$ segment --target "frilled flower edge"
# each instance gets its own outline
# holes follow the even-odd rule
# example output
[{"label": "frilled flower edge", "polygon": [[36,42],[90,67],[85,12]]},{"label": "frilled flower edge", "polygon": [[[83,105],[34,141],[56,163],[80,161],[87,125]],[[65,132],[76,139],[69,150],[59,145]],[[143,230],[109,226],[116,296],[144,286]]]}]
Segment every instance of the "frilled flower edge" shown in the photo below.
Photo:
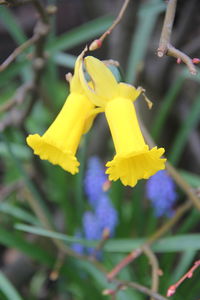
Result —
[{"label": "frilled flower edge", "polygon": [[112,161],[109,161],[106,165],[107,169],[105,173],[109,175],[109,180],[117,181],[116,180],[120,179],[125,186],[130,185],[128,186],[134,187],[139,179],[147,179],[154,174],[159,170],[165,169],[165,163],[166,159],[161,158],[164,152],[164,148],[159,148],[155,147],[150,150],[147,144],[141,151],[133,152],[126,155],[120,155],[116,154]]},{"label": "frilled flower edge", "polygon": [[80,164],[77,159],[71,152],[64,149],[59,145],[55,145],[55,141],[52,141],[48,138],[42,137],[37,134],[33,134],[35,135],[29,135],[27,138],[27,144],[34,150],[34,154],[37,154],[43,160],[47,160],[51,162],[52,164],[61,166],[63,169],[69,172],[74,175],[74,174],[78,173],[78,167]]}]

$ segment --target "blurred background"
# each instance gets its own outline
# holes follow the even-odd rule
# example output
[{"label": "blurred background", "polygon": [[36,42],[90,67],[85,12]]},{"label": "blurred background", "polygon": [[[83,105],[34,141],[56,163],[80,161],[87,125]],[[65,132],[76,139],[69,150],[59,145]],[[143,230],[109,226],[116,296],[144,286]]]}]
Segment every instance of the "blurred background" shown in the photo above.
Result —
[{"label": "blurred background", "polygon": [[[94,209],[91,194],[96,191],[108,199],[101,212],[102,219],[113,219],[110,226],[111,237],[95,258],[108,270],[111,270],[122,258],[167,224],[169,228],[162,237],[156,238],[151,251],[158,259],[160,272],[158,292],[165,296],[168,287],[182,276],[199,256],[200,242],[199,226],[200,216],[198,209],[192,205],[175,218],[177,211],[188,199],[186,192],[177,185],[169,174],[156,176],[147,188],[147,181],[142,180],[133,188],[125,187],[118,181],[109,185],[106,176],[102,175],[106,161],[112,159],[114,150],[109,131],[103,113],[97,117],[91,131],[83,138],[77,155],[81,164],[79,174],[73,176],[60,168],[36,157],[26,143],[26,136],[31,133],[43,134],[60,110],[69,92],[69,86],[64,76],[69,72],[73,72],[74,62],[85,46],[105,32],[115,19],[123,4],[123,0],[48,0],[11,0],[0,2],[0,185],[0,299],[23,300],[104,299],[110,296],[102,296],[102,291],[109,288],[114,289],[115,285],[108,283],[104,274],[97,268],[93,262],[66,255],[63,245],[87,256],[91,255],[91,245],[83,249],[88,240],[99,239],[98,233],[88,232],[88,228],[95,226],[86,214]],[[200,74],[191,75],[183,63],[177,64],[175,59],[171,57],[158,58],[156,54],[162,28],[166,7],[166,1],[161,0],[131,1],[121,21],[99,49],[90,54],[102,60],[112,59],[119,62],[119,68],[112,66],[112,70],[117,80],[144,87],[146,95],[153,103],[153,107],[150,111],[141,96],[136,105],[139,117],[145,125],[157,145],[165,148],[168,160],[174,166],[188,188],[198,196],[200,183]],[[190,1],[178,1],[172,36],[172,44],[193,58],[200,58],[200,2],[196,0]],[[135,281],[150,288],[152,280],[151,266],[148,256],[142,254],[137,260],[122,271],[119,276],[122,280]],[[199,272],[197,271],[191,279],[184,282],[175,294],[174,299],[200,299]],[[116,299],[127,299],[141,300],[150,298],[136,290],[129,288],[116,293]],[[16,59],[6,60],[11,53],[16,54]],[[82,239],[77,247],[77,237]],[[151,197],[151,184],[154,192]],[[174,217],[174,223],[168,224]]]}]

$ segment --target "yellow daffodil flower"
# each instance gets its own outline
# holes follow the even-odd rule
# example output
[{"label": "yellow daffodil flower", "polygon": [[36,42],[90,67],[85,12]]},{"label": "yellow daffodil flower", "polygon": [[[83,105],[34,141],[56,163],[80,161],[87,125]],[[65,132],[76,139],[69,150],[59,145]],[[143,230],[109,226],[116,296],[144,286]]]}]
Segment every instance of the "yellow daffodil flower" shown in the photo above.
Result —
[{"label": "yellow daffodil flower", "polygon": [[89,56],[84,59],[86,69],[92,81],[94,89],[88,86],[84,76],[82,64],[79,72],[81,82],[86,94],[94,104],[103,108],[109,125],[115,148],[116,154],[112,160],[106,164],[108,168],[106,172],[109,176],[109,180],[115,180],[120,179],[124,185],[135,186],[138,180],[143,178],[147,179],[158,171],[165,168],[165,163],[166,159],[160,158],[164,152],[164,149],[155,147],[150,150],[148,145],[145,143],[138,121],[135,109],[133,103],[142,92],[141,88],[136,89],[132,86],[124,83],[118,83],[112,73],[104,64],[104,63],[93,57]]},{"label": "yellow daffodil flower", "polygon": [[36,134],[27,136],[27,144],[34,150],[34,154],[39,155],[41,159],[49,161],[54,164],[59,165],[65,170],[73,174],[77,174],[79,163],[75,155],[82,135],[89,130],[95,115],[94,104],[88,99],[83,90],[79,80],[78,71],[80,67],[80,63],[81,55],[77,59],[75,66],[75,72],[70,82],[70,93],[59,114],[43,136]]}]

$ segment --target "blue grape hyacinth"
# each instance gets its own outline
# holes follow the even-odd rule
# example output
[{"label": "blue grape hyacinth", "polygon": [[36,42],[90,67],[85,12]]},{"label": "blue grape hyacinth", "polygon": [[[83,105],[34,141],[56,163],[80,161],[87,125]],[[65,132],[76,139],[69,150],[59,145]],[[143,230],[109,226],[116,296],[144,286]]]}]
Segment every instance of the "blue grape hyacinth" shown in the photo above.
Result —
[{"label": "blue grape hyacinth", "polygon": [[[84,246],[82,244],[78,243],[74,243],[73,245],[72,243],[72,249],[77,253],[81,255],[84,254]],[[75,236],[77,238],[83,238],[83,236],[81,232],[80,231],[76,231]]]},{"label": "blue grape hyacinth", "polygon": [[108,229],[111,236],[114,234],[115,229],[118,222],[118,217],[116,209],[113,206],[108,196],[106,195],[102,195],[99,200],[98,203],[95,213],[96,213],[96,217],[100,226],[102,230],[102,233],[104,229]]},{"label": "blue grape hyacinth", "polygon": [[95,208],[98,201],[98,198],[103,194],[104,194],[103,188],[103,184],[106,182],[107,178],[104,168],[101,163],[99,158],[95,156],[94,156],[89,159],[88,165],[88,169],[87,167],[84,183],[85,187],[85,192],[88,198],[88,200],[91,206]]},{"label": "blue grape hyacinth", "polygon": [[173,206],[177,198],[176,186],[173,180],[166,170],[162,170],[160,171],[159,171],[148,180],[146,184],[146,194],[148,199],[150,200],[155,211],[156,216],[159,217],[165,215],[170,218],[173,214]]},{"label": "blue grape hyacinth", "polygon": [[[103,184],[107,181],[107,177],[104,172],[105,171],[101,163],[99,158],[94,156],[89,159],[88,166],[88,170],[87,168],[84,184],[85,182],[85,190],[87,197],[89,203],[91,207],[91,210],[84,213],[82,218],[83,236],[86,240],[101,240],[104,234],[104,230],[106,230],[110,236],[114,236],[115,229],[118,223],[118,216],[117,212],[112,203],[109,197],[108,193],[103,190]],[[82,254],[86,253],[89,254],[93,254],[94,252],[94,248],[88,247],[82,247],[78,244],[74,244],[73,248],[77,253]],[[103,253],[99,252],[94,255],[99,259]]]}]

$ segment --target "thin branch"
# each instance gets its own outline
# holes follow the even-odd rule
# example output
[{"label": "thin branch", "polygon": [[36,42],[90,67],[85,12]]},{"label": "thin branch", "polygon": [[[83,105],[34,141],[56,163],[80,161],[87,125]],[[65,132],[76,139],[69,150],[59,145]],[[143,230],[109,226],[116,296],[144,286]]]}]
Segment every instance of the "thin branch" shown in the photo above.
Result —
[{"label": "thin branch", "polygon": [[110,232],[108,228],[105,228],[103,231],[102,237],[101,239],[94,250],[91,256],[92,259],[95,259],[97,254],[102,250],[108,240],[110,236]]},{"label": "thin branch", "polygon": [[173,25],[176,11],[177,0],[169,0],[168,3],[166,12],[160,40],[158,49],[157,50],[157,54],[160,58],[164,56],[165,55],[171,56],[176,58],[180,61],[183,61],[187,66],[190,72],[190,73],[196,75],[197,71],[193,62],[191,58],[187,55],[181,51],[172,46],[170,42]]},{"label": "thin branch", "polygon": [[33,88],[32,84],[28,83],[25,84],[19,87],[14,96],[14,97],[9,100],[0,106],[0,113],[6,112],[7,111],[14,107],[15,105],[19,105],[23,103],[26,97],[26,94]]},{"label": "thin branch", "polygon": [[168,49],[168,45],[170,42],[173,25],[176,11],[177,0],[169,0],[168,3],[166,12],[163,26],[160,39],[159,46],[158,50],[157,51],[158,56],[161,57],[165,55],[163,54],[166,54]]},{"label": "thin branch", "polygon": [[135,289],[146,295],[150,295],[149,296],[154,298],[156,300],[166,300],[168,299],[163,296],[157,293],[152,291],[148,288],[137,283],[133,282],[131,282],[123,280],[114,279],[113,282],[123,285],[125,287],[130,287]]},{"label": "thin branch", "polygon": [[35,0],[31,0],[33,4],[38,12],[43,23],[47,24],[49,23],[48,16],[48,15],[44,7],[40,2],[41,1]]},{"label": "thin branch", "polygon": [[39,36],[36,32],[32,37],[15,49],[7,58],[0,66],[0,72],[4,71],[17,57],[18,56],[25,50],[32,45],[39,39]]},{"label": "thin branch", "polygon": [[187,279],[192,277],[193,276],[193,272],[199,267],[200,267],[200,260],[196,261],[191,269],[183,276],[181,278],[178,282],[173,285],[170,286],[167,292],[167,297],[171,296],[175,293],[177,288],[179,287],[181,283]]},{"label": "thin branch", "polygon": [[180,206],[176,211],[173,217],[166,223],[161,227],[155,233],[149,237],[145,243],[138,248],[134,250],[123,259],[107,274],[108,281],[112,281],[119,272],[125,267],[132,262],[143,253],[145,248],[150,246],[157,240],[170,230],[180,219],[191,207],[192,205],[191,201],[187,201],[187,202]]},{"label": "thin branch", "polygon": [[22,5],[26,4],[31,2],[33,0],[20,0],[16,2],[15,0],[15,2],[11,2],[7,0],[0,0],[0,5],[6,5],[10,7]]},{"label": "thin branch", "polygon": [[[151,249],[151,248],[147,246],[143,248],[145,254],[148,258],[152,268],[152,286],[151,288],[152,292],[156,292],[158,291],[159,283],[159,272],[160,272],[159,268],[159,264],[157,259],[154,253]],[[150,300],[155,300],[154,296],[153,298],[152,296]]]},{"label": "thin branch", "polygon": [[89,49],[91,51],[93,51],[101,47],[102,44],[104,40],[107,36],[111,34],[111,33],[114,29],[120,22],[123,17],[124,14],[130,1],[131,0],[125,0],[123,6],[121,8],[119,13],[117,17],[112,24],[99,38],[95,40],[90,44]]}]

